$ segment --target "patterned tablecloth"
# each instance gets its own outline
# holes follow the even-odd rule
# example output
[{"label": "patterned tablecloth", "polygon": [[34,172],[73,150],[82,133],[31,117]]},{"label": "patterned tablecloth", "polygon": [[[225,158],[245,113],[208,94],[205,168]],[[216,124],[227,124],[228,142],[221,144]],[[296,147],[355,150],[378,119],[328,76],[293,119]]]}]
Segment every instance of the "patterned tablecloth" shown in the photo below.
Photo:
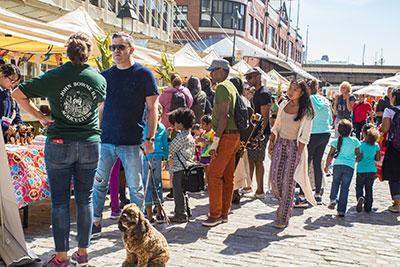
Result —
[{"label": "patterned tablecloth", "polygon": [[15,193],[18,206],[20,208],[30,204],[50,197],[50,193],[47,181],[47,176],[44,159],[44,146],[36,145],[24,146],[6,145],[6,149],[11,173],[13,188]]}]

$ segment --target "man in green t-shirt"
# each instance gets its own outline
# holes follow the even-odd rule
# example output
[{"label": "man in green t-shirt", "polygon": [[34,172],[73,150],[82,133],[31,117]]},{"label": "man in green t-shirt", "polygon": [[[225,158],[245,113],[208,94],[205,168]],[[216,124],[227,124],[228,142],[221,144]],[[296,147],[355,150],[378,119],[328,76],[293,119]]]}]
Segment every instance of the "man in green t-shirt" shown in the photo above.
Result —
[{"label": "man in green t-shirt", "polygon": [[228,61],[224,60],[214,60],[208,69],[213,82],[216,86],[214,101],[214,106],[212,116],[212,122],[213,128],[216,133],[212,144],[210,148],[210,154],[212,157],[209,168],[208,175],[209,209],[209,216],[207,220],[203,222],[203,226],[212,227],[224,222],[228,222],[228,215],[231,205],[233,190],[233,184],[235,165],[235,157],[240,145],[240,135],[234,118],[236,98],[238,97],[237,91],[234,85],[227,79],[229,74],[230,67]]}]

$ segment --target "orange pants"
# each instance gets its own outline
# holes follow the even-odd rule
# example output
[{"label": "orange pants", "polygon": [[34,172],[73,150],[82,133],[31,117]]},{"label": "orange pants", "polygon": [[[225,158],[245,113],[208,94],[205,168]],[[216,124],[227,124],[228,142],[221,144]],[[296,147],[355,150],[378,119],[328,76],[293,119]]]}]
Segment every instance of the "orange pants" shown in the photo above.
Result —
[{"label": "orange pants", "polygon": [[208,170],[208,182],[209,204],[209,217],[216,219],[222,217],[227,217],[231,207],[234,182],[235,160],[235,156],[240,146],[240,135],[236,133],[223,134],[218,145],[216,157],[211,160]]}]

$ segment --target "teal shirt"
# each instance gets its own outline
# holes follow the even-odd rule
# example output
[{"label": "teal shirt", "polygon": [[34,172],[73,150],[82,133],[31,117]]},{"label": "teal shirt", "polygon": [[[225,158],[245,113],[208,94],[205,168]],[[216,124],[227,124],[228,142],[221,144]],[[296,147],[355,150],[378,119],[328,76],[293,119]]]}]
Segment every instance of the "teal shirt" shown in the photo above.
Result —
[{"label": "teal shirt", "polygon": [[362,142],[360,148],[360,153],[362,154],[362,158],[360,162],[358,162],[357,169],[357,173],[376,173],[377,169],[375,161],[375,156],[378,151],[380,151],[380,146],[376,143],[373,145],[371,145],[366,142]]},{"label": "teal shirt", "polygon": [[[169,153],[168,134],[167,130],[164,125],[160,122],[159,122],[157,127],[157,131],[155,135],[154,146],[154,152],[150,154],[147,155],[147,159],[151,160],[152,158],[156,159],[160,159],[167,160],[168,158]],[[147,137],[148,127],[148,123],[146,123],[143,136]]]},{"label": "teal shirt", "polygon": [[[361,145],[360,141],[357,139],[353,137],[344,137],[340,152],[338,156],[335,160],[334,162],[334,166],[339,165],[344,165],[350,167],[354,169],[356,161],[356,158],[355,149],[360,147]],[[337,147],[338,139],[334,139],[330,144],[330,146],[336,149],[337,149]]]},{"label": "teal shirt", "polygon": [[312,129],[311,133],[314,134],[330,133],[332,125],[332,116],[331,105],[329,101],[324,97],[320,95],[311,95],[310,97],[312,105],[314,109],[315,113],[315,115],[313,119]]}]

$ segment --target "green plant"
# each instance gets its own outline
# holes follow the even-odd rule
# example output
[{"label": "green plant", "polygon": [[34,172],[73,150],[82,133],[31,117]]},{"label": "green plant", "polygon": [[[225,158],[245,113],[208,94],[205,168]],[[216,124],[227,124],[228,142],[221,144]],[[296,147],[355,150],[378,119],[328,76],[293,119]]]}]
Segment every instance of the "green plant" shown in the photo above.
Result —
[{"label": "green plant", "polygon": [[109,49],[109,45],[110,46],[112,41],[111,40],[110,34],[107,34],[105,38],[103,39],[100,38],[96,36],[94,37],[96,42],[96,44],[102,56],[94,58],[98,67],[99,71],[102,71],[111,67],[113,64],[111,52]]},{"label": "green plant", "polygon": [[167,53],[163,52],[162,51],[161,58],[161,65],[155,68],[154,70],[163,80],[169,84],[170,83],[171,83],[170,79],[171,75],[174,71],[174,67],[172,62],[168,59]]}]

